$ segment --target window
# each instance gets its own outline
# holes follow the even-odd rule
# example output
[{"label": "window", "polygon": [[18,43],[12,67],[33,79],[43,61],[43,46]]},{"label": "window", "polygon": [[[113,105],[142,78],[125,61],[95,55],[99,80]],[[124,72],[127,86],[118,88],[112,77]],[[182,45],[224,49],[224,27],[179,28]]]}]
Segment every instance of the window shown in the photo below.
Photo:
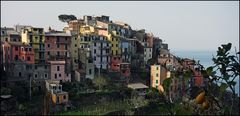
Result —
[{"label": "window", "polygon": [[47,69],[47,65],[45,65],[45,69]]},{"label": "window", "polygon": [[77,44],[75,44],[75,47],[77,47]]},{"label": "window", "polygon": [[77,39],[76,37],[75,40]]},{"label": "window", "polygon": [[158,80],[156,80],[156,84],[158,84]]},{"label": "window", "polygon": [[96,53],[96,49],[94,49],[94,53]]},{"label": "window", "polygon": [[57,67],[57,71],[60,71],[60,67],[58,65]]},{"label": "window", "polygon": [[57,55],[58,56],[60,56],[60,52],[58,50]]},{"label": "window", "polygon": [[94,57],[94,61],[96,61],[96,57]]},{"label": "window", "polygon": [[57,44],[57,48],[61,47],[59,46],[61,45]]},{"label": "window", "polygon": [[34,77],[37,78],[37,74],[35,74]]},{"label": "window", "polygon": [[61,74],[59,74],[59,77],[61,77]]},{"label": "window", "polygon": [[31,47],[30,49],[29,47],[29,51],[32,51]]},{"label": "window", "polygon": [[55,74],[55,79],[57,79],[57,74]]},{"label": "window", "polygon": [[31,60],[29,56],[27,57],[27,61],[30,61]]},{"label": "window", "polygon": [[107,48],[109,45],[109,43],[107,43]]},{"label": "window", "polygon": [[35,65],[35,70],[37,70],[37,65]]},{"label": "window", "polygon": [[47,74],[45,72],[44,77],[47,78]]},{"label": "window", "polygon": [[94,46],[96,46],[96,43],[94,41]]},{"label": "window", "polygon": [[89,70],[89,74],[93,73],[92,72],[90,68]]},{"label": "window", "polygon": [[15,60],[18,60],[18,55],[16,55],[15,58]]},{"label": "window", "polygon": [[21,77],[21,72],[19,72],[19,77]]},{"label": "window", "polygon": [[66,95],[65,96],[64,94],[63,99],[66,99]]},{"label": "window", "polygon": [[156,70],[158,70],[158,67],[156,67]]},{"label": "window", "polygon": [[151,49],[148,50],[151,52]]},{"label": "window", "polygon": [[149,54],[149,57],[151,57],[151,54]]},{"label": "window", "polygon": [[65,41],[67,41],[67,37],[65,37]]},{"label": "window", "polygon": [[118,47],[118,44],[116,44],[116,47]]},{"label": "window", "polygon": [[68,48],[67,44],[65,44],[65,50],[69,49]]},{"label": "window", "polygon": [[48,48],[50,48],[50,44],[48,44]]},{"label": "window", "polygon": [[57,41],[58,43],[60,39],[58,38],[60,37],[57,37]]},{"label": "window", "polygon": [[156,73],[156,77],[158,77],[158,73]]},{"label": "window", "polygon": [[158,88],[157,84],[156,87],[157,88]]},{"label": "window", "polygon": [[5,38],[5,41],[8,41],[8,38]]},{"label": "window", "polygon": [[15,51],[18,51],[18,47],[15,47]]},{"label": "window", "polygon": [[50,55],[50,51],[48,51],[47,54]]}]

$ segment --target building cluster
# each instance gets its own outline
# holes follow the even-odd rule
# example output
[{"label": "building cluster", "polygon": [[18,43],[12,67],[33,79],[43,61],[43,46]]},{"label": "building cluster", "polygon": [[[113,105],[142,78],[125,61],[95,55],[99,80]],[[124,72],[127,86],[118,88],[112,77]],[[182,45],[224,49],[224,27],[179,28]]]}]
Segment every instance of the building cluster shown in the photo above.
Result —
[{"label": "building cluster", "polygon": [[[63,31],[59,31],[49,28],[46,32],[43,28],[26,25],[17,25],[13,28],[1,27],[1,62],[2,68],[10,79],[20,79],[32,80],[32,89],[42,89],[45,85],[45,81],[52,82],[80,81],[86,78],[92,79],[103,73],[116,72],[121,74],[120,76],[124,78],[130,78],[132,70],[150,70],[150,86],[163,91],[163,80],[171,76],[171,71],[186,68],[191,68],[195,70],[190,60],[186,59],[184,61],[184,66],[178,62],[177,57],[171,54],[168,48],[168,44],[162,42],[162,41],[159,37],[155,37],[152,33],[146,33],[144,29],[140,30],[133,30],[130,25],[122,22],[114,22],[109,19],[109,16],[105,16],[84,16],[80,19],[69,21],[67,27],[64,27]],[[180,81],[174,80],[175,84],[170,88],[174,91],[177,89],[183,89]],[[196,78],[194,82],[201,86],[202,82],[201,75],[196,72],[195,76]],[[52,92],[53,96],[58,96],[57,91],[55,95],[54,90],[48,90]],[[154,64],[149,63],[152,60],[157,60]],[[172,92],[171,96],[177,96],[175,92]],[[68,98],[68,96],[64,94],[63,99]],[[52,85],[47,84],[51,88]],[[57,101],[54,97],[54,101]]]}]

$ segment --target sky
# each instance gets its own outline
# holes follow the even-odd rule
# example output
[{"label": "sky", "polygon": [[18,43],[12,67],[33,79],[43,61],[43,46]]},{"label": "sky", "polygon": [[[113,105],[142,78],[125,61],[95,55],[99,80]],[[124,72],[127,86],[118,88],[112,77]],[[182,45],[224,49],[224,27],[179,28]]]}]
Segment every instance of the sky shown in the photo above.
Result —
[{"label": "sky", "polygon": [[12,27],[17,24],[41,27],[48,29],[49,26],[54,29],[61,30],[68,25],[58,20],[58,15],[63,14],[72,14],[79,18],[83,18],[83,15],[108,15],[112,21],[121,21],[130,25],[134,29],[143,29],[154,34],[154,36],[160,37],[165,43],[168,43],[170,50],[208,51],[216,51],[220,45],[230,42],[239,50],[239,1],[178,1],[180,2],[172,1],[143,1],[139,2],[133,1],[64,1],[18,1],[20,2],[12,1],[1,1],[1,27]]}]

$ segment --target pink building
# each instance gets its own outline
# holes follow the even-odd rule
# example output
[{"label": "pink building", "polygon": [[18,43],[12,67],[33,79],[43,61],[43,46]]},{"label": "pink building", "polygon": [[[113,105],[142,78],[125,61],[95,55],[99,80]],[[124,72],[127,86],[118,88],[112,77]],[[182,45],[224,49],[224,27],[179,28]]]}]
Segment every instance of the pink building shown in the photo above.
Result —
[{"label": "pink building", "polygon": [[33,46],[27,45],[23,45],[22,47],[21,45],[20,53],[20,57],[21,61],[23,61],[27,63],[28,64],[34,64],[35,63],[34,56],[34,51],[32,47]]},{"label": "pink building", "polygon": [[71,81],[71,75],[70,73],[66,73],[65,70],[66,70],[65,67],[65,61],[49,61],[50,65],[51,69],[50,67],[50,72],[51,80],[59,80],[60,82],[64,81],[63,82],[67,81]]},{"label": "pink building", "polygon": [[10,60],[13,61],[21,61],[20,54],[21,46],[22,46],[24,45],[20,42],[9,42],[10,46],[11,46],[10,49]]},{"label": "pink building", "polygon": [[115,56],[111,57],[111,70],[113,71],[120,72],[120,65],[122,62],[121,56]]}]

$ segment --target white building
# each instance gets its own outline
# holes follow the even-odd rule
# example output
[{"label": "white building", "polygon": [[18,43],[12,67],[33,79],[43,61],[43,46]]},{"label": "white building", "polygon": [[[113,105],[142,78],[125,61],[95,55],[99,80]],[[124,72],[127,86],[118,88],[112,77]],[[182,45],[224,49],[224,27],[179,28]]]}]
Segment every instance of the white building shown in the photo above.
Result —
[{"label": "white building", "polygon": [[144,63],[147,64],[147,61],[152,58],[152,48],[150,47],[144,47]]},{"label": "white building", "polygon": [[92,54],[95,67],[96,68],[105,69],[109,69],[110,67],[110,55],[111,47],[110,47],[111,45],[109,41],[108,42],[107,37],[103,36],[95,36],[97,37],[93,38],[93,42],[90,44],[92,44],[91,47]]}]

